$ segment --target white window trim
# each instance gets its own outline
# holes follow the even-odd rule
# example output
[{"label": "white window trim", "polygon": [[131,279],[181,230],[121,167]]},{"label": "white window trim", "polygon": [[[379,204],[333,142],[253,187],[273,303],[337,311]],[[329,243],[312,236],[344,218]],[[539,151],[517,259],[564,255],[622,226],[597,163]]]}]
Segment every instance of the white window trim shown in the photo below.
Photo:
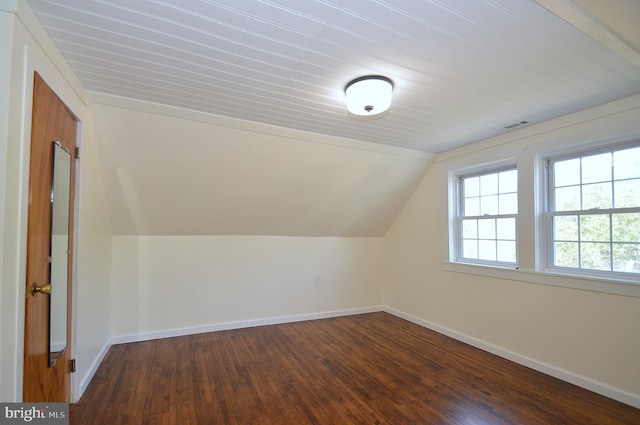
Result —
[{"label": "white window trim", "polygon": [[[640,285],[640,275],[633,273],[580,269],[566,267],[554,266],[551,261],[553,257],[553,247],[551,242],[553,230],[552,219],[553,215],[563,215],[564,211],[556,214],[549,214],[550,207],[549,204],[552,200],[552,189],[550,179],[550,171],[548,167],[550,161],[558,161],[601,153],[605,153],[632,147],[640,147],[640,140],[633,140],[635,141],[612,144],[606,144],[593,148],[588,148],[576,149],[564,152],[560,155],[547,155],[542,159],[543,163],[545,178],[544,184],[545,206],[542,212],[545,232],[545,262],[540,264],[543,271],[565,275],[566,274],[608,279],[616,281],[632,282]],[[610,208],[608,209],[598,209],[596,214],[602,214],[626,212],[639,212],[640,208]],[[582,215],[590,212],[587,210],[577,210],[575,211],[566,211],[568,215],[579,213]]]},{"label": "white window trim", "polygon": [[591,276],[584,276],[579,274],[559,273],[548,270],[536,271],[538,270],[512,269],[485,266],[476,264],[463,263],[445,262],[443,265],[443,270],[451,272],[456,272],[500,279],[505,279],[527,283],[540,284],[575,289],[606,293],[640,298],[640,285],[616,279],[600,278],[595,278]]},{"label": "white window trim", "polygon": [[[636,297],[640,298],[640,276],[616,273],[602,273],[596,276],[581,270],[566,270],[547,267],[547,237],[546,202],[547,174],[545,170],[546,159],[551,157],[620,145],[639,139],[637,133],[632,137],[605,137],[587,142],[577,141],[571,144],[559,137],[549,137],[540,142],[540,149],[535,150],[535,144],[524,147],[518,146],[502,146],[504,156],[500,159],[492,161],[488,160],[493,148],[473,157],[459,158],[443,168],[446,174],[447,189],[446,193],[445,212],[449,229],[445,244],[445,259],[442,270],[515,281]],[[457,176],[507,167],[515,162],[519,173],[518,194],[518,213],[519,217],[517,226],[518,262],[519,268],[506,267],[456,261],[457,233],[456,227],[458,195]]]},{"label": "white window trim", "polygon": [[[462,205],[461,180],[465,178],[497,173],[510,170],[518,171],[515,161],[498,166],[494,165],[490,167],[465,173],[454,173],[455,185],[456,185],[455,192],[456,194],[454,210],[455,215],[454,220],[454,249],[452,258],[456,263],[473,264],[503,268],[517,269],[519,267],[518,258],[518,250],[516,246],[516,260],[512,263],[508,262],[465,258],[461,256],[462,250],[463,237],[461,229],[463,218],[476,218],[480,219],[485,216],[473,216],[467,217],[462,215]],[[512,217],[516,219],[516,245],[518,244],[518,230],[517,226],[518,218],[518,213],[514,214],[497,214],[489,216],[492,218],[501,217],[499,218]]]},{"label": "white window trim", "polygon": [[[457,258],[457,253],[460,252],[461,237],[458,224],[459,214],[460,191],[459,178],[462,176],[467,176],[511,168],[517,168],[515,157],[511,157],[496,161],[480,164],[476,164],[466,167],[449,170],[447,178],[448,183],[446,216],[448,217],[448,228],[454,230],[448,232],[448,245],[446,258],[453,263],[458,263]],[[462,264],[476,264],[483,266],[481,262],[466,263],[460,262]],[[497,265],[494,267],[501,267]]]}]

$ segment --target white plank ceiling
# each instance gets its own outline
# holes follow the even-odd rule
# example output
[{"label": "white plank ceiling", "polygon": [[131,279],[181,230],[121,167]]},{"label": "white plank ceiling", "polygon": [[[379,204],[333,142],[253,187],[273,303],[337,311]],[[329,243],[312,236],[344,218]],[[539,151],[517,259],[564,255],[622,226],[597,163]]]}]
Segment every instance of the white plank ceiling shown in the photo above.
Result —
[{"label": "white plank ceiling", "polygon": [[[640,92],[640,24],[640,1],[538,0],[219,0],[27,0],[34,13],[87,90],[180,107],[238,119],[437,153],[503,132],[512,123],[523,121],[535,123]],[[350,79],[369,74],[382,74],[395,81],[393,107],[378,119],[357,119],[346,112],[343,88]]]}]

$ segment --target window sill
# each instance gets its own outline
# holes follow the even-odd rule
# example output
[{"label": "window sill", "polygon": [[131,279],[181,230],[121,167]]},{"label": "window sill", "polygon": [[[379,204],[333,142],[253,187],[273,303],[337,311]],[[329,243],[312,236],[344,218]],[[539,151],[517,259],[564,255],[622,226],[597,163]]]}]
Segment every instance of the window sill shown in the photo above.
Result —
[{"label": "window sill", "polygon": [[640,298],[640,282],[627,281],[563,273],[548,270],[542,271],[504,268],[465,263],[444,262],[443,265],[443,270],[451,272],[463,273],[481,276],[561,287],[620,295]]}]

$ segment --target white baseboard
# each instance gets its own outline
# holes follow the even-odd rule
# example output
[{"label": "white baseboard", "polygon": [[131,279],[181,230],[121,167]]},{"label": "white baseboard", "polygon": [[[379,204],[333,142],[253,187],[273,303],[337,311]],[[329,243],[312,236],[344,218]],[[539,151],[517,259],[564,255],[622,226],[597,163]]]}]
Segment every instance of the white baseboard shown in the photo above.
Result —
[{"label": "white baseboard", "polygon": [[87,372],[82,378],[77,389],[73,402],[78,402],[86,390],[90,382],[112,345],[143,341],[211,332],[277,324],[304,321],[383,311],[383,307],[379,306],[324,312],[259,319],[189,327],[150,332],[117,336],[111,338],[107,341]]},{"label": "white baseboard", "polygon": [[640,408],[640,396],[607,385],[534,359],[505,349],[447,328],[417,317],[389,307],[384,307],[383,311],[421,326],[470,345],[490,353],[514,362],[575,385],[604,396],[638,408]]},{"label": "white baseboard", "polygon": [[75,403],[79,401],[82,396],[87,388],[91,380],[95,374],[98,368],[104,359],[111,346],[113,345],[112,340],[113,339],[109,339],[102,348],[92,363],[88,371],[82,378],[77,389],[77,393],[75,394],[73,402]]},{"label": "white baseboard", "polygon": [[383,311],[488,352],[514,362],[570,383],[610,398],[635,407],[640,408],[640,396],[601,383],[523,355],[513,352],[403,312],[389,307],[378,306],[314,313],[222,323],[133,334],[112,337],[105,345],[92,364],[89,370],[82,379],[79,386],[77,398],[79,401],[109,349],[112,345],[203,333],[252,327],[337,317]]},{"label": "white baseboard", "polygon": [[111,339],[111,344],[119,344],[188,335],[226,330],[238,329],[252,327],[320,319],[376,312],[383,311],[383,306],[374,306],[369,307],[314,313],[266,318],[242,321],[231,322],[174,329],[117,336]]},{"label": "white baseboard", "polygon": [[368,307],[324,312],[285,316],[233,322],[172,329],[159,331],[117,336],[110,338],[106,343],[96,358],[95,358],[86,374],[82,378],[73,401],[78,402],[86,390],[90,382],[112,345],[188,335],[211,332],[277,324],[329,318],[383,311],[383,306]]}]

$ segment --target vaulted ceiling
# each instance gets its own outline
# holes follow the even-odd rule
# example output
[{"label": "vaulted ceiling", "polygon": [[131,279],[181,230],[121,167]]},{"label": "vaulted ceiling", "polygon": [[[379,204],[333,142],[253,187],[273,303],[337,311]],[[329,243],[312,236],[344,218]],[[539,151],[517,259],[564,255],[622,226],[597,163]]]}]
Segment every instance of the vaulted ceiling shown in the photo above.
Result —
[{"label": "vaulted ceiling", "polygon": [[[561,115],[640,93],[640,0],[230,0],[26,0],[38,20],[88,92],[92,123],[82,132],[95,141],[114,235],[261,235],[383,237],[438,154],[452,148]],[[344,87],[352,78],[377,73],[394,80],[394,99],[390,110],[377,117],[357,118],[346,111]]]},{"label": "vaulted ceiling", "polygon": [[428,154],[368,143],[308,134],[286,129],[261,132],[260,126],[237,128],[231,120],[156,105],[145,110],[150,105],[106,99],[92,105],[92,136],[98,141],[101,167],[107,191],[109,212],[114,235],[247,235],[379,237],[384,235],[426,172],[432,159]]},{"label": "vaulted ceiling", "polygon": [[[596,1],[592,0],[269,0],[27,0],[30,7],[68,63],[88,91],[158,103],[248,121],[436,153],[500,133],[513,124],[525,121],[535,123],[640,92],[640,2],[633,0]],[[351,79],[368,74],[382,74],[394,80],[394,103],[389,111],[374,120],[352,117],[345,110],[344,87]]]}]

